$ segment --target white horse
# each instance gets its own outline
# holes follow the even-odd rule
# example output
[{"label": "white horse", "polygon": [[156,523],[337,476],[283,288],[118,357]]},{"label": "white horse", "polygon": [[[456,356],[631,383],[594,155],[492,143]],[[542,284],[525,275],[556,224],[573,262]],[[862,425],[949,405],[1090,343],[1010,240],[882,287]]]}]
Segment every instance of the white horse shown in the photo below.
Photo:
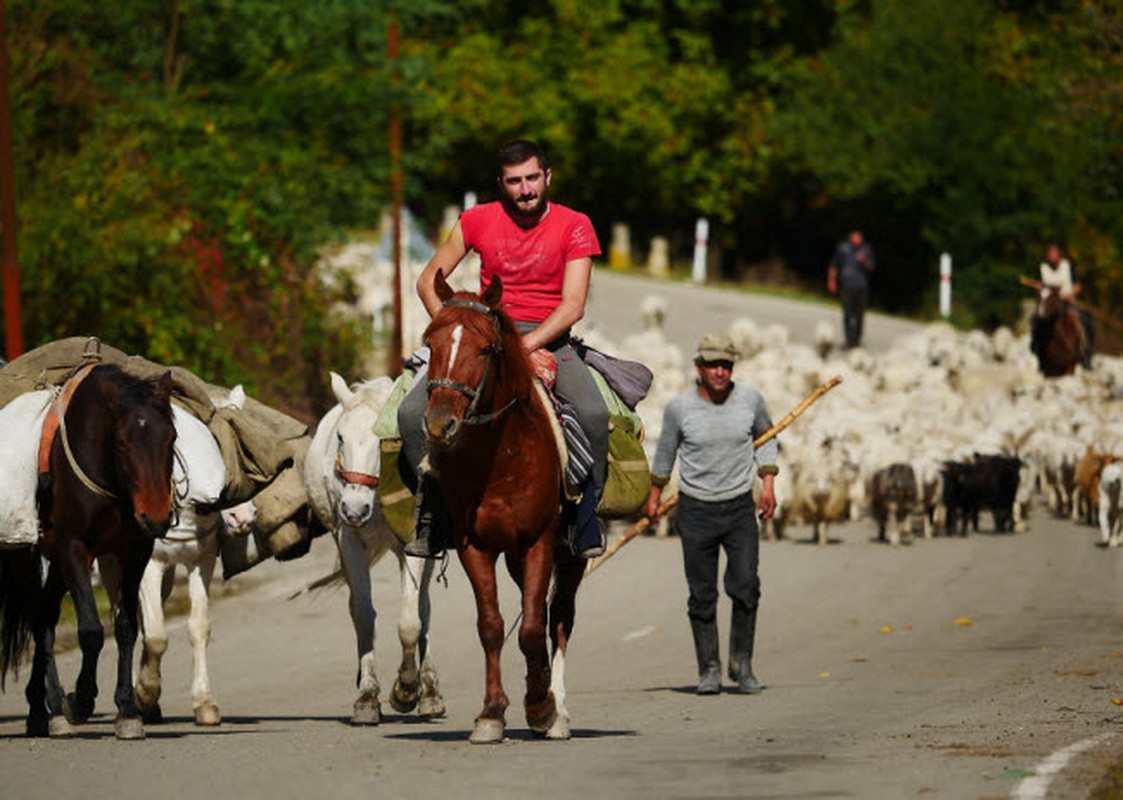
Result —
[{"label": "white horse", "polygon": [[[218,444],[204,423],[173,404],[177,455],[173,468],[177,508],[177,518],[165,537],[157,540],[140,584],[139,601],[143,644],[134,694],[145,723],[157,723],[163,719],[159,701],[162,690],[161,662],[169,644],[163,608],[172,590],[177,565],[182,565],[187,572],[190,607],[187,630],[193,656],[192,700],[196,725],[213,726],[221,724],[221,713],[210,686],[206,657],[210,636],[210,624],[208,615],[209,587],[213,576],[219,549],[218,531],[223,522],[218,511],[200,512],[196,505],[213,506],[219,499],[226,480],[225,466]],[[111,597],[115,596],[116,569],[102,562],[102,576]],[[239,385],[220,406],[242,408],[245,402],[244,392]]]},{"label": "white horse", "polygon": [[421,718],[443,717],[445,709],[428,642],[430,606],[428,588],[434,569],[434,561],[404,556],[404,546],[383,518],[376,491],[380,466],[380,442],[372,429],[392,389],[392,380],[383,376],[350,389],[339,375],[331,373],[332,389],[339,403],[319,422],[305,461],[305,480],[311,508],[331,532],[337,545],[350,595],[350,611],[357,639],[359,696],[354,703],[352,725],[372,725],[381,722],[378,680],[376,676],[374,655],[376,611],[371,600],[370,568],[389,550],[398,558],[402,598],[398,629],[403,657],[389,701],[398,713],[407,713],[416,708]]}]

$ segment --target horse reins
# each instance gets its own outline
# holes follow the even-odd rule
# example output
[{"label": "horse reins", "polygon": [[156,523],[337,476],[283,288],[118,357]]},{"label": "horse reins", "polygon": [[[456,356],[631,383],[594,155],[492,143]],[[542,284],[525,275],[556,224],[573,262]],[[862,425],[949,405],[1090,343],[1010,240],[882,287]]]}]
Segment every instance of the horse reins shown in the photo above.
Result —
[{"label": "horse reins", "polygon": [[458,392],[469,398],[469,404],[464,414],[463,423],[469,425],[480,425],[490,423],[499,417],[515,404],[517,397],[513,397],[508,403],[496,411],[481,415],[475,413],[488,377],[494,356],[502,351],[502,340],[500,322],[493,309],[485,304],[471,300],[452,298],[443,303],[444,307],[461,307],[481,313],[491,319],[495,328],[496,337],[493,346],[488,349],[487,358],[479,381],[475,387],[450,378],[429,378],[426,389],[430,394],[434,388],[447,388]]},{"label": "horse reins", "polygon": [[75,475],[84,486],[98,496],[113,500],[119,499],[115,494],[105,489],[92,480],[84,471],[78,463],[71,449],[65,421],[67,406],[78,386],[99,362],[91,360],[77,369],[70,377],[56,397],[54,411],[58,419],[58,431],[68,463]]}]

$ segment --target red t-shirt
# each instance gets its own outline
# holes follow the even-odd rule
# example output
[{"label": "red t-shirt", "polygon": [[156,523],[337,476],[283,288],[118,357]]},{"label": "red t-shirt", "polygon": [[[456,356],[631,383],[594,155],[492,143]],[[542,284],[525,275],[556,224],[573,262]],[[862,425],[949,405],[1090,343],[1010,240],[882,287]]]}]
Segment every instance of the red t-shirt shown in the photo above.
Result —
[{"label": "red t-shirt", "polygon": [[587,216],[556,203],[550,203],[548,212],[534,228],[523,229],[512,220],[499,201],[473,207],[461,214],[460,221],[465,244],[479,254],[481,259],[481,288],[488,286],[495,275],[500,276],[503,284],[502,308],[515,320],[538,323],[546,319],[561,303],[566,263],[579,258],[598,256],[601,252],[593,226]]}]

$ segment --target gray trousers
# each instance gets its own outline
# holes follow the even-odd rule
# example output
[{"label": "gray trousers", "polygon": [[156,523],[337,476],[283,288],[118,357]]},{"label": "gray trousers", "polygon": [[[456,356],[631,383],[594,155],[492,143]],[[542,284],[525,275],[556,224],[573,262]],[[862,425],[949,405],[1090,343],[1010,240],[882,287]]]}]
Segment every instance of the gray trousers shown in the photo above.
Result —
[{"label": "gray trousers", "polygon": [[[557,364],[556,395],[574,407],[578,420],[589,439],[594,459],[591,480],[598,499],[602,493],[607,471],[608,447],[608,412],[602,396],[587,367],[564,336],[546,347],[554,354]],[[423,418],[428,404],[427,369],[422,369],[401,403],[398,413],[399,428],[402,436],[402,451],[410,468],[416,472],[427,450],[427,439],[423,425]],[[516,323],[522,333],[533,330],[534,324]]]},{"label": "gray trousers", "polygon": [[759,552],[759,535],[751,492],[725,501],[702,501],[680,493],[675,522],[675,526],[680,537],[689,592],[688,618],[707,623],[716,618],[718,597],[717,578],[720,548],[725,550],[727,561],[723,587],[731,600],[735,612],[754,613],[759,605],[761,586],[758,574]]}]

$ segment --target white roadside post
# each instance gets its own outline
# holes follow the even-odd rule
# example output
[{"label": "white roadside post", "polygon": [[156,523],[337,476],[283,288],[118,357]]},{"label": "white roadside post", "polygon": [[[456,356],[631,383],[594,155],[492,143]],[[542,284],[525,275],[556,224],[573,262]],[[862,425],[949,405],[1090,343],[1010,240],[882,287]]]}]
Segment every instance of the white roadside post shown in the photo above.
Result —
[{"label": "white roadside post", "polygon": [[951,312],[952,264],[952,260],[950,254],[946,253],[941,253],[939,265],[940,286],[939,297],[939,304],[940,314],[942,318],[948,318]]},{"label": "white roadside post", "polygon": [[696,224],[695,243],[692,271],[692,281],[700,284],[706,282],[706,267],[709,232],[709,221],[705,218],[699,218]]}]

